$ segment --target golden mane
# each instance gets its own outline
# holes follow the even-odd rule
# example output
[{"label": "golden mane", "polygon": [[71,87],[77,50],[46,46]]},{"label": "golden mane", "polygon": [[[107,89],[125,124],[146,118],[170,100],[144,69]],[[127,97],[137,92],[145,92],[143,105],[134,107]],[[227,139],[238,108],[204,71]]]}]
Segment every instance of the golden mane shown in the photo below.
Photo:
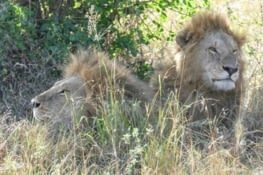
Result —
[{"label": "golden mane", "polygon": [[193,16],[190,22],[184,28],[188,33],[191,38],[188,38],[188,40],[197,41],[201,39],[207,32],[214,30],[221,30],[233,37],[236,42],[237,42],[239,47],[240,47],[244,44],[246,39],[245,35],[231,29],[229,24],[229,20],[223,15],[212,11],[205,11],[197,14]]},{"label": "golden mane", "polygon": [[[85,82],[88,88],[96,89],[100,87],[101,88],[106,86],[107,85],[107,81],[106,81],[108,77],[112,72],[108,72],[106,71],[111,71],[114,67],[112,63],[111,63],[106,59],[108,59],[106,55],[100,52],[99,52],[92,48],[91,48],[87,50],[78,50],[75,54],[71,54],[70,57],[71,57],[71,61],[66,68],[64,74],[65,78],[73,76],[77,74],[79,74],[81,77]],[[116,77],[121,71],[126,72],[119,67],[116,69]]]},{"label": "golden mane", "polygon": [[143,82],[138,79],[133,75],[132,75],[130,71],[123,66],[119,64],[114,61],[110,61],[108,56],[104,53],[100,52],[93,48],[90,48],[86,50],[80,50],[75,54],[71,54],[71,62],[67,66],[65,70],[64,76],[65,78],[73,76],[79,74],[86,84],[86,89],[94,94],[103,93],[108,90],[108,88],[115,86],[115,90],[119,91],[120,90],[124,90],[124,94],[129,97],[144,101],[148,101],[151,97],[153,95],[153,91]]}]

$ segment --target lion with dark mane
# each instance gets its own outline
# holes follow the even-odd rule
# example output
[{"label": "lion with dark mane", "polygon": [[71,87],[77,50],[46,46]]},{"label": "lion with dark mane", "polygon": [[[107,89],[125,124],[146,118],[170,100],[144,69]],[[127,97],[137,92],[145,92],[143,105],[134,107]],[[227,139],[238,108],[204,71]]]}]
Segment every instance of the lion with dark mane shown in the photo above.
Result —
[{"label": "lion with dark mane", "polygon": [[172,55],[170,59],[164,63],[160,71],[152,78],[151,83],[154,88],[158,91],[161,83],[165,99],[172,92],[176,92],[180,102],[183,105],[191,106],[187,113],[193,120],[207,118],[219,119],[231,123],[238,114],[240,103],[240,98],[242,93],[243,71],[244,64],[242,58],[242,52],[241,48],[245,40],[244,36],[232,30],[225,17],[217,13],[209,11],[205,11],[192,17],[191,21],[187,24],[183,30],[177,34],[176,40],[178,49],[176,54]]},{"label": "lion with dark mane", "polygon": [[151,99],[153,95],[153,90],[145,83],[139,80],[124,67],[118,64],[114,61],[110,61],[106,55],[91,48],[87,50],[80,50],[75,54],[71,54],[71,62],[66,66],[64,79],[57,82],[49,89],[35,97],[31,100],[33,107],[33,115],[37,120],[59,121],[63,123],[71,123],[72,117],[74,115],[83,115],[87,117],[97,115],[98,109],[103,106],[107,105],[107,101],[111,93],[117,94],[117,100],[124,101],[137,101],[143,104]]}]

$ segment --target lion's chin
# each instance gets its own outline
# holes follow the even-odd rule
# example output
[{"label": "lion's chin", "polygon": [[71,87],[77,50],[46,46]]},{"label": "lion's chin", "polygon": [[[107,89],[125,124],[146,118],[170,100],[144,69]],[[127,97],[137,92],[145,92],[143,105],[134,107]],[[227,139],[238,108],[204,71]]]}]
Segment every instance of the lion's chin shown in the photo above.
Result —
[{"label": "lion's chin", "polygon": [[229,79],[225,79],[221,80],[214,80],[213,83],[214,89],[216,90],[229,91],[235,89],[235,82],[233,80]]}]

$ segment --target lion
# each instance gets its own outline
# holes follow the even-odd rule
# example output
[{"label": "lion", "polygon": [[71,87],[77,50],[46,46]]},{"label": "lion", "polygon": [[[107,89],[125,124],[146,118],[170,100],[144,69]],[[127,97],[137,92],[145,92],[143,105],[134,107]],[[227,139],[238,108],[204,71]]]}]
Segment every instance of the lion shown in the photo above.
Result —
[{"label": "lion", "polygon": [[151,85],[156,91],[160,91],[166,99],[171,92],[176,92],[180,103],[185,106],[191,106],[187,113],[192,120],[196,120],[203,119],[208,117],[214,119],[232,121],[238,114],[238,110],[240,103],[240,99],[242,92],[244,64],[242,53],[242,46],[245,42],[245,37],[243,34],[236,32],[231,29],[227,19],[221,14],[211,11],[204,11],[193,16],[189,23],[176,35],[176,49],[175,54],[164,63],[151,80]]},{"label": "lion", "polygon": [[49,89],[34,97],[31,101],[33,108],[33,117],[39,120],[66,123],[72,124],[72,116],[77,115],[88,117],[98,115],[98,109],[106,105],[110,93],[117,94],[116,100],[121,100],[125,102],[134,101],[140,102],[141,106],[153,98],[153,90],[148,85],[140,80],[122,65],[118,64],[114,61],[109,60],[107,55],[92,48],[85,50],[81,49],[75,54],[71,54],[71,60],[65,70],[64,77],[62,80],[58,81]]}]

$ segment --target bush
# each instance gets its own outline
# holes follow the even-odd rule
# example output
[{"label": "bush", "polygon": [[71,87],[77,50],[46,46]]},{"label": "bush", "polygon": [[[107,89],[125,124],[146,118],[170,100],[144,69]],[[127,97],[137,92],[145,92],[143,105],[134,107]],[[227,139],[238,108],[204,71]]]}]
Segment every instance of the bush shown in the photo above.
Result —
[{"label": "bush", "polygon": [[[65,1],[61,0],[55,1],[46,0],[40,1],[14,0],[7,0],[9,1],[0,3],[0,34],[2,37],[0,41],[0,105],[0,113],[9,109],[17,114],[24,114],[25,109],[32,95],[51,85],[52,80],[56,79],[61,76],[60,66],[64,61],[69,51],[74,51],[76,48],[94,46],[106,52],[113,58],[124,56],[129,56],[133,58],[138,55],[141,45],[149,45],[151,41],[160,40],[165,40],[170,41],[174,39],[175,33],[172,31],[167,31],[163,26],[167,19],[167,14],[169,9],[183,11],[183,18],[194,13],[198,7],[197,5],[208,6],[209,2],[205,0],[198,2],[191,0],[179,0],[175,1],[159,0],[150,1],[102,0],[75,0]],[[141,79],[147,79],[151,73],[152,69],[151,65],[143,60],[134,60],[124,60]],[[13,100],[17,100],[17,104],[13,104]]]},{"label": "bush", "polygon": [[[68,50],[81,46],[86,47],[90,45],[94,45],[104,50],[114,57],[124,54],[130,54],[135,57],[138,52],[138,47],[142,44],[149,44],[151,40],[155,39],[160,40],[164,38],[172,40],[174,36],[174,31],[168,31],[168,36],[163,36],[165,30],[163,24],[167,19],[167,10],[172,9],[183,12],[185,16],[191,15],[197,10],[197,2],[192,0],[182,1],[168,1],[164,0],[146,1],[102,0],[85,0],[80,2],[76,0],[68,1],[50,1],[46,0],[26,3],[22,0],[18,0],[16,4],[9,2],[1,4],[1,21],[5,21],[0,26],[0,32],[5,34],[6,37],[11,36],[13,42],[19,51],[24,52],[31,59],[40,55],[34,55],[36,50],[43,54],[51,54],[56,59],[60,59],[66,54]],[[209,2],[206,0],[202,1],[203,6],[208,6]],[[154,19],[149,19],[149,15],[154,15]],[[34,52],[26,52],[29,50]]]}]

